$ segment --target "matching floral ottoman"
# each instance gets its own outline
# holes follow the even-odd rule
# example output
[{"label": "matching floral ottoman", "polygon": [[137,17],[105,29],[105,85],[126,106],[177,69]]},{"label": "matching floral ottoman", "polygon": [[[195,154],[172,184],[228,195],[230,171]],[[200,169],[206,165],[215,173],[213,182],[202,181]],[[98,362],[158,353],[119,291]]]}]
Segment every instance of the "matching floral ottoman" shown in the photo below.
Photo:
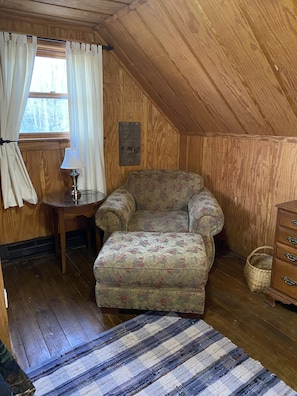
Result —
[{"label": "matching floral ottoman", "polygon": [[117,231],[112,234],[102,247],[94,264],[94,274],[96,281],[95,291],[97,305],[102,308],[112,308],[169,311],[200,314],[204,313],[205,295],[205,286],[208,280],[209,266],[202,237],[198,234],[190,233],[131,232],[123,231]]}]

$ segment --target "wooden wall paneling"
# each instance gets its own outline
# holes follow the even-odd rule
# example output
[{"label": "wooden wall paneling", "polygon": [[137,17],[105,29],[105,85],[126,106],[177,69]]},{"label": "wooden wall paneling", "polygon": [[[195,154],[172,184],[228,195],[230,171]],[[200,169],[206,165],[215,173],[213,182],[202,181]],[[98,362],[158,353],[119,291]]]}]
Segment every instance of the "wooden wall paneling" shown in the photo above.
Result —
[{"label": "wooden wall paneling", "polygon": [[2,0],[0,9],[2,13],[15,19],[28,17],[33,20],[37,20],[45,24],[49,24],[53,21],[65,26],[66,25],[80,29],[85,28],[91,29],[118,12],[123,9],[125,10],[130,3],[134,3],[134,0],[103,0],[97,1],[83,0],[79,1],[75,0],[66,1],[56,0],[45,1],[19,0]]},{"label": "wooden wall paneling", "polygon": [[45,217],[46,217],[41,208],[41,204],[40,201],[35,205],[24,202],[23,207],[12,207],[4,210],[1,204],[0,217],[1,227],[2,231],[0,237],[0,245],[12,243],[32,239],[41,236],[47,235],[48,227],[45,226],[46,222]]},{"label": "wooden wall paneling", "polygon": [[[236,69],[224,52],[216,35],[215,29],[209,22],[205,16],[198,3],[185,0],[181,2],[163,2],[162,5],[167,8],[168,15],[174,22],[180,31],[180,35],[183,43],[180,53],[184,52],[186,46],[196,57],[208,79],[216,89],[210,98],[208,88],[205,92],[200,90],[201,97],[217,111],[221,111],[220,117],[224,119],[228,129],[232,130],[232,133],[254,134],[266,131],[272,132],[270,125],[264,119],[259,109],[251,98]],[[236,125],[232,125],[232,119],[230,119],[229,111],[233,112],[231,117],[235,117],[240,124],[239,130]],[[193,84],[199,84],[195,80],[200,75],[196,69],[192,78]],[[217,96],[221,97],[226,103],[222,107],[219,101],[215,107]],[[225,111],[227,105],[229,107],[228,112]],[[211,130],[208,126],[207,131]]]},{"label": "wooden wall paneling", "polygon": [[[249,140],[247,139],[238,139],[238,143],[239,151],[236,157],[237,174],[233,184],[235,193],[234,197],[235,209],[239,211],[239,215],[234,214],[237,219],[236,228],[232,223],[233,213],[229,211],[229,223],[234,237],[237,232],[237,236],[232,242],[233,245],[241,246],[242,251],[247,255],[256,247],[260,245],[272,245],[273,239],[273,235],[269,232],[270,228],[271,209],[268,205],[269,201],[269,194],[266,193],[271,190],[271,167],[272,167],[269,143],[260,141],[256,139]],[[228,160],[232,160],[229,155]]]},{"label": "wooden wall paneling", "polygon": [[129,166],[125,167],[120,167],[119,162],[119,122],[141,122],[141,136],[142,146],[141,161],[143,161],[144,155],[144,138],[146,131],[146,127],[143,123],[146,107],[141,91],[124,69],[119,64],[113,55],[108,53],[103,57],[104,65],[104,134],[105,136],[104,145],[107,192],[111,192],[125,181],[127,173],[133,169],[138,169],[142,166],[133,167]]},{"label": "wooden wall paneling", "polygon": [[107,188],[107,192],[109,193],[115,189],[119,185],[123,183],[124,179],[124,172],[119,167],[119,154],[118,131],[118,123],[122,118],[120,113],[121,109],[122,97],[121,72],[118,63],[114,58],[113,54],[108,52],[103,54],[103,68],[104,74],[103,78],[104,84],[103,83],[104,123],[104,145],[105,167],[105,172]]},{"label": "wooden wall paneling", "polygon": [[[229,192],[227,189],[223,190],[224,199],[225,201],[223,205],[226,213],[227,224],[226,228],[229,235],[230,247],[245,257],[255,248],[262,245],[272,245],[274,236],[275,221],[271,218],[271,208],[269,205],[269,191],[271,191],[271,167],[273,166],[271,162],[271,148],[269,142],[255,139],[237,139],[235,144],[236,152],[230,140],[228,149],[225,153],[224,159],[227,164],[228,174],[225,173],[225,177],[230,177]],[[218,149],[220,142],[216,143]],[[236,219],[235,223],[232,219]]]},{"label": "wooden wall paneling", "polygon": [[[151,100],[144,93],[135,82],[133,78],[127,70],[121,65],[113,54],[105,54],[103,58],[104,68],[104,104],[105,164],[107,184],[107,190],[109,193],[119,186],[124,183],[127,175],[130,171],[143,168],[160,168],[177,169],[179,162],[179,136],[176,130],[164,117]],[[118,124],[120,121],[129,122],[141,122],[141,166],[119,166],[119,155]]]},{"label": "wooden wall paneling", "polygon": [[[187,70],[194,60],[192,54],[188,54],[185,44],[179,40],[179,33],[170,22],[167,15],[162,15],[162,8],[155,2],[147,2],[136,10],[139,17],[133,14],[133,23],[130,23],[132,17],[130,15],[126,23],[122,19],[121,22],[134,38],[136,31],[142,30],[142,34],[138,36],[136,43],[146,49],[146,54],[154,66],[162,76],[166,84],[161,90],[159,85],[154,84],[154,88],[158,94],[162,93],[167,98],[167,92],[171,89],[175,94],[170,104],[171,108],[175,110],[179,116],[186,114],[187,132],[196,131],[196,132],[203,131],[206,125],[211,129],[214,129],[215,125],[206,108],[205,104],[201,102],[199,91],[194,92],[189,88],[188,83],[183,76],[183,68],[186,63]],[[142,57],[138,59],[138,67],[141,68],[144,61]],[[201,72],[199,64],[196,64],[197,72],[197,76]],[[183,48],[182,51],[176,51],[176,48]],[[177,55],[178,60],[174,59]],[[190,59],[186,56],[190,55]],[[199,118],[196,117],[199,113]]]},{"label": "wooden wall paneling", "polygon": [[0,31],[4,31],[30,35],[34,35],[38,37],[55,39],[62,40],[71,40],[81,42],[96,43],[96,40],[93,29],[84,28],[80,26],[74,27],[61,24],[61,22],[54,20],[49,23],[43,23],[39,18],[38,23],[36,20],[32,20],[29,15],[26,17],[22,17],[12,16],[10,13],[1,11],[0,16]]},{"label": "wooden wall paneling", "polygon": [[36,181],[35,185],[36,185],[35,189],[39,197],[41,197],[48,192],[51,191],[63,190],[65,186],[63,178],[66,172],[59,169],[64,157],[64,148],[69,145],[68,141],[64,141],[60,143],[56,141],[52,142],[47,142],[43,144],[39,141],[36,141],[35,143],[23,141],[20,145],[22,155],[28,171],[32,180]]},{"label": "wooden wall paneling", "polygon": [[276,219],[276,213],[275,204],[295,199],[296,195],[297,176],[292,165],[296,156],[297,144],[296,139],[252,138],[239,137],[235,138],[211,137],[196,137],[190,136],[188,147],[188,169],[204,176],[205,184],[214,194],[222,207],[225,217],[225,224],[223,236],[228,247],[232,251],[243,256],[247,256],[257,246],[273,244]]},{"label": "wooden wall paneling", "polygon": [[[230,108],[227,104],[222,95],[218,94],[217,88],[214,83],[208,72],[200,62],[200,53],[193,48],[189,48],[187,41],[187,27],[172,18],[171,7],[172,3],[167,3],[168,8],[164,7],[166,3],[154,2],[149,2],[138,8],[137,12],[155,39],[156,46],[149,46],[148,42],[144,42],[146,48],[152,60],[156,57],[155,65],[159,65],[159,69],[167,80],[167,84],[178,92],[186,108],[187,114],[194,119],[194,123],[190,132],[199,130],[196,125],[201,126],[206,133],[216,131],[226,133],[233,131],[244,134],[245,131],[234,112]],[[212,56],[216,57],[215,48],[213,48]],[[197,29],[201,30],[197,20]],[[201,34],[201,39],[204,39],[203,34]],[[210,36],[209,32],[206,32],[208,37]],[[152,40],[149,36],[147,40]],[[223,121],[227,119],[227,124]],[[220,59],[221,64],[224,60]]]},{"label": "wooden wall paneling", "polygon": [[0,219],[1,229],[4,230],[0,235],[0,244],[6,244],[33,239],[39,237],[50,235],[52,233],[51,224],[51,216],[46,206],[42,204],[42,198],[44,194],[54,191],[61,191],[71,189],[71,179],[60,168],[64,155],[64,148],[70,144],[66,139],[60,142],[54,141],[46,141],[43,143],[35,141],[26,141],[20,142],[19,146],[32,183],[36,191],[38,198],[38,203],[35,205],[24,202],[23,207],[14,207],[4,210],[2,201],[0,211],[1,214]]},{"label": "wooden wall paneling", "polygon": [[272,139],[271,145],[273,145],[273,158],[271,158],[271,181],[273,189],[271,196],[271,204],[273,208],[276,204],[296,199],[297,195],[297,174],[296,170],[297,146],[297,138],[285,138],[283,139]]},{"label": "wooden wall paneling", "polygon": [[[249,91],[251,97],[257,105],[263,116],[272,127],[275,135],[281,136],[292,135],[296,134],[297,125],[297,119],[286,97],[279,84],[275,74],[276,72],[274,65],[269,63],[269,59],[263,51],[257,39],[257,34],[253,32],[246,16],[238,6],[240,0],[224,3],[224,12],[218,12],[216,1],[200,0],[199,3],[209,22],[213,27],[216,33],[222,49],[234,66]],[[249,1],[249,6],[253,6]],[[266,132],[261,130],[261,134]]]},{"label": "wooden wall paneling", "polygon": [[[34,11],[41,15],[41,20],[43,15],[47,15],[45,20],[48,24],[51,21],[57,21],[61,15],[61,6],[56,5],[51,2],[53,4],[41,2],[30,1],[25,2],[21,0],[10,0],[10,3],[14,3],[18,10],[18,11],[22,11],[30,17],[30,13],[34,12]],[[85,21],[88,28],[90,24],[94,24],[98,23],[98,16],[95,11],[93,6],[93,12],[89,13],[84,10],[77,7],[69,7],[67,11],[67,18],[69,18],[74,26],[77,22],[77,26],[83,26]]]},{"label": "wooden wall paneling", "polygon": [[181,134],[180,133],[179,142],[179,169],[183,170],[187,170],[188,168],[188,155],[189,151],[188,148],[188,144],[190,140],[187,135]]},{"label": "wooden wall paneling", "polygon": [[[288,7],[280,6],[278,2],[270,2],[265,15],[266,3],[257,4],[236,0],[221,8],[219,13],[217,2],[209,0],[168,2],[164,1],[150,0],[138,3],[128,12],[120,13],[106,22],[98,28],[105,40],[113,43],[116,53],[162,111],[181,133],[209,135],[227,134],[234,135],[246,134],[251,135],[292,136],[296,134],[296,116],[292,96],[295,89],[293,81],[295,74],[293,48],[284,57],[287,68],[279,69],[273,59],[278,59],[293,40],[294,30],[294,21],[287,26],[289,20],[295,18],[292,1],[288,1]],[[282,33],[278,36],[262,32],[262,24],[257,22],[257,29],[254,28],[253,20],[261,21],[263,13],[266,29],[272,32],[274,24]],[[290,91],[283,80],[286,76]],[[279,8],[283,7],[278,21]]]},{"label": "wooden wall paneling", "polygon": [[[175,90],[168,86],[166,80],[155,67],[148,53],[148,49],[142,41],[147,33],[146,29],[140,40],[140,44],[137,44],[139,33],[143,28],[141,21],[134,12],[131,12],[125,26],[125,21],[124,17],[111,23],[107,23],[100,28],[100,32],[104,38],[104,40],[109,42],[115,47],[115,51],[122,60],[125,60],[125,66],[130,73],[137,80],[153,102],[157,104],[159,108],[171,121],[180,131],[186,131],[190,130],[189,124],[191,115],[187,113],[183,103],[180,99]],[[173,103],[178,103],[178,111],[174,108]],[[187,118],[179,116],[182,113],[187,114]],[[133,63],[130,62],[131,54],[133,54]],[[155,43],[149,43],[154,49]],[[155,86],[159,87],[158,91],[155,90]],[[130,30],[129,26],[133,28],[131,33]],[[129,19],[133,16],[133,22]],[[130,34],[136,34],[135,37]]]},{"label": "wooden wall paneling", "polygon": [[243,10],[244,14],[248,19],[248,22],[252,29],[262,49],[270,63],[272,68],[279,83],[286,95],[291,107],[295,114],[297,114],[297,79],[296,64],[297,60],[295,43],[297,39],[297,33],[296,5],[293,0],[284,2],[275,1],[261,2],[255,0],[247,2],[241,1],[238,6]]},{"label": "wooden wall paneling", "polygon": [[130,122],[141,122],[141,138],[140,136],[141,152],[140,158],[141,162],[139,166],[126,166],[120,168],[124,168],[125,177],[130,170],[135,170],[140,169],[146,166],[147,157],[146,152],[147,128],[147,119],[148,99],[143,93],[143,92],[131,77],[124,69],[120,69],[121,83],[121,87],[122,91],[121,96],[121,100],[120,117],[117,121]]},{"label": "wooden wall paneling", "polygon": [[146,167],[148,168],[179,169],[179,158],[180,136],[176,130],[172,127],[160,113],[158,109],[150,102],[148,105],[148,123],[147,127],[148,131],[147,136],[147,162]]}]

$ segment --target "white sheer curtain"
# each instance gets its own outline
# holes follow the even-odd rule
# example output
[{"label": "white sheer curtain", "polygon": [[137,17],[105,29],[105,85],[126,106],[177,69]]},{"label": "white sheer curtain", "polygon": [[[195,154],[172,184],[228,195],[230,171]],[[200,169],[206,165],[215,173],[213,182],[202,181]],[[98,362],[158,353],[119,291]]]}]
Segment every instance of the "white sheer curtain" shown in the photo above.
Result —
[{"label": "white sheer curtain", "polygon": [[93,45],[71,42],[66,42],[66,54],[68,89],[68,97],[70,120],[70,136],[71,146],[79,149],[81,154],[81,158],[85,165],[78,180],[79,189],[97,190],[106,193],[106,187],[104,163],[104,146],[103,123],[103,88],[102,65],[102,47],[98,45]]},{"label": "white sheer curtain", "polygon": [[[26,35],[11,34],[4,32],[0,32],[0,135],[3,140],[18,140],[19,130],[26,104],[29,91],[37,45],[37,38],[32,36],[32,43],[28,43]],[[0,144],[0,166],[1,184],[4,209],[16,206],[23,207],[23,200],[33,204],[37,204],[38,198],[27,171],[20,151],[17,143],[12,142]]]}]

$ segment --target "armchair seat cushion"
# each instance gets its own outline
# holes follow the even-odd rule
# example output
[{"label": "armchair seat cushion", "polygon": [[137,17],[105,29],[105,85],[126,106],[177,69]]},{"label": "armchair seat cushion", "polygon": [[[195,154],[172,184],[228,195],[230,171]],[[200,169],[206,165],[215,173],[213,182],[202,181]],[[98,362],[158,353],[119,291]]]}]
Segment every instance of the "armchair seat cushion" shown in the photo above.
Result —
[{"label": "armchair seat cushion", "polygon": [[140,231],[163,232],[179,232],[184,233],[188,232],[189,227],[188,212],[186,211],[175,211],[153,210],[138,210],[133,214],[131,219],[128,225],[128,231]]}]

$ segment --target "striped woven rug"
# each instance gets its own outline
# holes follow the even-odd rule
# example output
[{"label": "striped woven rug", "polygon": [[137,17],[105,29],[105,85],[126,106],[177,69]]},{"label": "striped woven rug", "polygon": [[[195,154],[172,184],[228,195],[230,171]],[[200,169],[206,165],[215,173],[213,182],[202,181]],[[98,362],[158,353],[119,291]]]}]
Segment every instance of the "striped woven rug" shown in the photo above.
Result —
[{"label": "striped woven rug", "polygon": [[140,315],[103,333],[93,342],[80,346],[58,358],[50,361],[46,364],[27,373],[36,387],[36,396],[47,395],[86,395],[90,396],[109,395],[147,395],[151,396],[178,395],[258,395],[271,395],[281,396],[297,394],[282,381],[263,367],[259,362],[251,358],[228,339],[201,320],[185,319],[172,313],[162,314],[152,312]]}]

